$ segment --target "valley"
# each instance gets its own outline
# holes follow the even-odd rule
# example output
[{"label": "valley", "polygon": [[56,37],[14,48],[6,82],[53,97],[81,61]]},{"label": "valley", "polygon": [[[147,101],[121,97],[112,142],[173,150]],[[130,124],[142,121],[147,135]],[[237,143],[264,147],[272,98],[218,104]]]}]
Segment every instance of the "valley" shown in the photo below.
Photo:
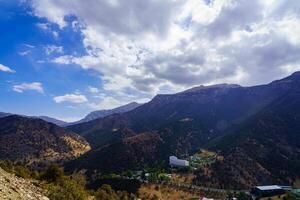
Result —
[{"label": "valley", "polygon": [[[158,95],[149,102],[122,113],[116,113],[64,127],[60,127],[50,122],[41,119],[9,114],[3,114],[0,120],[0,159],[9,160],[14,164],[20,164],[26,166],[31,170],[42,171],[53,164],[57,164],[62,167],[67,175],[81,175],[85,177],[87,188],[97,189],[104,184],[109,184],[115,191],[128,191],[143,198],[172,199],[181,196],[190,199],[200,195],[216,198],[225,198],[230,193],[244,193],[254,186],[259,185],[287,185],[296,187],[296,183],[300,176],[299,172],[300,148],[299,132],[300,128],[300,72],[296,72],[290,76],[266,85],[247,87],[225,84],[206,87],[202,86],[174,94],[164,95]],[[187,161],[188,167],[169,167],[169,158],[171,154]],[[117,185],[123,181],[128,181],[128,186],[133,184],[135,189],[123,188]]]}]

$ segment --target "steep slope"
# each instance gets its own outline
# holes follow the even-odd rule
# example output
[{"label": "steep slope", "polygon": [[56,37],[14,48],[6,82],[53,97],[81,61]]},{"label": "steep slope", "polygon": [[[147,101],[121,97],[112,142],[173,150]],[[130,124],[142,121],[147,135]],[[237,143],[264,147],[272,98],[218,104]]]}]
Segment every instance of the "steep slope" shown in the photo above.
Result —
[{"label": "steep slope", "polygon": [[221,151],[225,155],[225,160],[214,165],[211,168],[213,174],[211,180],[214,179],[215,182],[222,185],[229,184],[233,187],[246,187],[255,184],[263,183],[266,184],[278,183],[285,184],[292,184],[295,179],[300,177],[300,136],[300,73],[295,73],[290,78],[275,82],[272,84],[287,84],[293,82],[293,86],[290,87],[290,91],[283,96],[278,98],[271,103],[260,112],[248,120],[228,131],[228,134],[211,142],[210,144],[211,148]]},{"label": "steep slope", "polygon": [[123,113],[130,111],[142,105],[143,104],[135,103],[137,102],[133,102],[113,109],[107,110],[102,110],[94,111],[88,114],[87,116],[80,120],[76,122],[68,123],[67,125],[69,126],[77,124],[91,121],[99,118],[103,118],[114,114]]},{"label": "steep slope", "polygon": [[[151,159],[152,153],[146,152],[142,155],[143,162],[138,162],[134,165],[127,164],[128,155],[138,155],[130,148],[126,148],[127,143],[121,143],[129,137],[133,138],[146,132],[153,134],[162,141],[160,145],[153,147],[158,162],[167,161],[167,157],[171,154],[180,155],[186,155],[204,146],[211,141],[215,144],[219,141],[217,146],[212,144],[212,148],[222,151],[226,158],[224,162],[215,164],[216,170],[212,169],[212,173],[216,173],[222,170],[226,173],[230,167],[236,165],[235,171],[232,177],[238,178],[239,183],[231,183],[233,188],[238,184],[242,186],[258,183],[272,182],[276,176],[279,182],[285,180],[277,175],[278,171],[271,171],[260,162],[259,157],[250,156],[249,152],[253,152],[254,155],[261,155],[261,152],[273,152],[277,149],[282,151],[285,147],[285,142],[290,149],[290,145],[286,140],[293,141],[292,139],[279,140],[277,136],[271,139],[259,132],[257,135],[262,137],[268,144],[260,143],[260,139],[254,141],[250,149],[246,148],[248,140],[246,134],[240,134],[248,131],[240,129],[248,124],[250,130],[255,127],[255,123],[250,123],[251,119],[258,119],[257,116],[265,116],[264,112],[272,112],[268,115],[270,120],[263,123],[267,124],[265,131],[273,127],[274,130],[281,131],[280,127],[274,127],[271,120],[275,120],[278,110],[270,111],[274,108],[279,109],[279,106],[272,106],[290,96],[282,106],[286,104],[291,106],[294,99],[298,99],[292,95],[298,95],[299,87],[300,73],[296,73],[291,76],[266,85],[251,87],[242,87],[235,85],[218,85],[207,87],[199,87],[172,95],[158,95],[152,101],[129,112],[91,121],[87,123],[79,124],[75,129],[91,143],[94,149],[82,159],[80,157],[78,163],[90,163],[78,166],[88,169],[115,169],[115,163],[111,163],[105,160],[104,152],[113,152],[121,146],[125,146],[123,151],[119,150],[119,154],[109,154],[112,161],[117,157],[119,162],[117,170],[125,170],[133,166],[140,168],[153,164]],[[299,112],[296,105],[291,108],[295,113],[290,113],[292,119]],[[289,157],[283,161],[295,161],[291,154],[282,154]],[[255,147],[256,143],[260,145],[267,145],[266,150]],[[267,157],[273,155],[269,153],[262,158],[269,162],[273,162]],[[222,184],[221,173],[216,182]],[[223,146],[233,147],[227,150],[220,148]],[[284,119],[289,119],[282,117],[278,119],[278,123]],[[258,149],[258,152],[250,151],[252,149]],[[264,130],[259,125],[256,129]],[[231,179],[228,175],[224,181]],[[278,141],[278,146],[273,144]],[[292,146],[292,151],[297,150]],[[287,168],[279,167],[278,170]],[[287,110],[283,106],[281,110]],[[290,125],[284,125],[285,129]],[[293,130],[298,130],[294,126]],[[237,131],[235,136],[233,131]],[[280,154],[279,158],[284,157]]]},{"label": "steep slope", "polygon": [[43,193],[42,189],[34,185],[31,181],[20,178],[8,173],[2,169],[0,167],[0,199],[3,200],[48,200],[50,199],[43,195]]},{"label": "steep slope", "polygon": [[89,144],[82,138],[76,134],[59,127],[51,123],[46,122],[40,119],[27,118],[15,115],[11,115],[0,119],[0,159],[8,159],[13,161],[22,162],[29,165],[34,166],[38,164],[46,164],[50,162],[61,162],[75,158],[90,150]]},{"label": "steep slope", "polygon": [[111,141],[116,137],[115,131],[125,127],[131,129],[136,134],[148,131],[160,130],[166,125],[183,120],[190,120],[193,125],[199,128],[194,130],[202,140],[203,143],[222,132],[233,124],[238,123],[256,113],[273,100],[286,93],[288,88],[281,84],[272,84],[245,88],[237,85],[232,85],[225,84],[206,87],[198,87],[179,93],[171,95],[158,95],[149,102],[129,112],[122,114],[118,114],[101,119],[97,119],[92,121],[68,127],[71,130],[85,137],[92,146],[98,147]]},{"label": "steep slope", "polygon": [[154,164],[158,164],[159,159],[156,159],[161,157],[159,149],[163,146],[163,141],[158,134],[152,133],[145,133],[123,139],[89,152],[78,159],[70,162],[65,166],[66,169],[72,171],[78,169],[84,169],[104,171],[108,172],[121,171],[127,169],[140,169],[140,166],[153,166]]}]

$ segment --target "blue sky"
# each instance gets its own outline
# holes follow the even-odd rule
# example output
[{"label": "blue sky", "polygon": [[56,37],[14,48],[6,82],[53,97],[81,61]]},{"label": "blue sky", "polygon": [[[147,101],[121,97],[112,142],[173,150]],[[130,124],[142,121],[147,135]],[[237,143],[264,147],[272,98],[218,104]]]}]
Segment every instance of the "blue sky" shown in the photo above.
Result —
[{"label": "blue sky", "polygon": [[91,0],[87,3],[83,0],[76,0],[69,2],[62,0],[0,0],[0,24],[1,30],[0,45],[0,111],[30,115],[45,115],[69,121],[77,120],[93,110],[113,108],[133,101],[146,102],[159,93],[172,93],[203,84],[207,85],[226,82],[247,85],[263,84],[288,75],[300,69],[300,17],[299,13],[300,3],[292,0],[189,0],[185,1],[173,0],[160,1],[156,0]]}]

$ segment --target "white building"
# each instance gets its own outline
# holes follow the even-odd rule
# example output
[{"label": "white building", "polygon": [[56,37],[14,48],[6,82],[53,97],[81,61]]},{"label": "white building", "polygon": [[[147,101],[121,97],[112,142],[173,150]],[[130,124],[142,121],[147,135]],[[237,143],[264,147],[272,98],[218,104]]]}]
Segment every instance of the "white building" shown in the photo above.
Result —
[{"label": "white building", "polygon": [[170,156],[169,159],[169,165],[173,167],[188,167],[189,165],[189,161],[185,160],[179,159],[175,156]]}]

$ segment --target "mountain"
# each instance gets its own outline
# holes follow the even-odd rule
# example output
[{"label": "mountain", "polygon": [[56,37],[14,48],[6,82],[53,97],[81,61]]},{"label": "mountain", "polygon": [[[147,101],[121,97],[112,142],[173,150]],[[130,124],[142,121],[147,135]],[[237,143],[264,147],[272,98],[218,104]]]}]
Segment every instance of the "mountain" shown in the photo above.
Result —
[{"label": "mountain", "polygon": [[[127,113],[117,114],[68,127],[70,129],[82,135],[92,146],[92,151],[67,166],[71,169],[106,170],[115,170],[120,171],[133,168],[138,169],[156,164],[151,157],[155,155],[156,163],[166,163],[169,155],[187,155],[206,146],[220,152],[226,158],[222,163],[218,162],[210,169],[212,173],[221,174],[215,181],[220,185],[228,179],[228,186],[236,187],[237,183],[241,187],[258,183],[270,183],[276,179],[279,182],[289,181],[299,174],[294,171],[288,174],[287,169],[298,157],[298,146],[292,143],[300,144],[295,138],[298,131],[297,126],[298,114],[300,113],[298,105],[300,80],[300,73],[298,72],[286,78],[263,85],[248,87],[226,84],[196,87],[176,94],[158,95],[149,102]],[[291,153],[279,153],[274,155],[283,160],[286,166],[278,165],[277,171],[269,168],[276,163],[271,153],[284,150]],[[220,179],[226,177],[224,173],[234,168],[236,172],[231,172],[232,178]],[[136,146],[140,148],[140,152],[131,146]],[[234,178],[239,179],[235,182],[229,183]],[[108,152],[114,152],[108,158]],[[151,138],[152,143],[146,143]],[[144,151],[142,146],[149,150]],[[280,140],[281,133],[284,137]],[[250,133],[250,137],[244,133]],[[133,141],[128,144],[127,140]],[[290,121],[294,124],[292,127]]]},{"label": "mountain", "polygon": [[12,114],[8,113],[0,112],[0,118],[5,117],[10,115]]},{"label": "mountain", "polygon": [[35,117],[43,120],[44,120],[44,121],[52,123],[57,125],[61,127],[63,127],[69,124],[67,123],[69,122],[67,122],[53,118],[46,116],[37,116],[39,117]]},{"label": "mountain", "polygon": [[133,110],[143,104],[140,104],[135,102],[131,102],[131,103],[112,109],[108,110],[102,110],[94,111],[88,114],[87,116],[80,120],[76,122],[69,123],[68,126],[77,124],[91,121],[99,118],[103,118],[107,116],[120,113],[124,113]]},{"label": "mountain", "polygon": [[46,122],[40,119],[30,118],[15,115],[11,115],[0,119],[0,159],[8,159],[14,161],[23,163],[32,166],[36,166],[42,164],[47,164],[51,162],[61,162],[75,158],[90,150],[89,144],[80,136],[70,131],[64,129],[54,124]]},{"label": "mountain", "polygon": [[[68,123],[61,120],[60,120],[46,116],[31,116],[19,115],[21,116],[31,118],[36,118],[44,120],[44,121],[52,123],[62,127],[68,125]],[[12,115],[16,115],[17,114],[8,113],[0,112],[0,118]]]},{"label": "mountain", "polygon": [[[270,184],[274,183],[285,184],[292,184],[296,179],[300,177],[300,122],[300,73],[296,73],[285,79],[271,83],[274,85],[284,84],[291,89],[286,94],[276,99],[255,115],[244,122],[233,128],[225,135],[210,142],[210,148],[221,151],[225,157],[225,160],[212,165],[211,170],[212,175],[209,182],[214,181],[219,186],[244,187],[248,187],[254,184]],[[201,177],[201,181],[205,177]]]},{"label": "mountain", "polygon": [[221,133],[233,124],[238,123],[257,112],[273,100],[286,92],[284,88],[277,87],[272,85],[266,85],[251,87],[243,87],[236,85],[223,84],[219,85],[204,87],[199,87],[175,94],[165,95],[157,95],[149,102],[133,110],[123,114],[118,114],[101,119],[98,119],[68,127],[71,130],[85,137],[92,146],[98,147],[116,139],[123,134],[117,134],[116,130],[121,130],[124,128],[130,129],[135,134],[151,131],[155,131],[163,129],[171,124],[175,124],[183,121],[190,120],[191,127],[196,127],[190,130],[202,144]]}]

